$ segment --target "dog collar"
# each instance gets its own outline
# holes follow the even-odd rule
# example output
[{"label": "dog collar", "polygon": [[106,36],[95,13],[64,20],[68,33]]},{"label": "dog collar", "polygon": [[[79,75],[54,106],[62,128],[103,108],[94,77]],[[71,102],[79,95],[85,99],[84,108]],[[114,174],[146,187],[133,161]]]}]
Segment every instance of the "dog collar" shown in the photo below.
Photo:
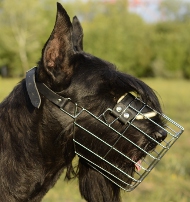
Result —
[{"label": "dog collar", "polygon": [[64,107],[68,100],[70,100],[70,98],[65,98],[59,95],[54,92],[43,83],[39,82],[36,82],[35,78],[35,74],[37,69],[37,67],[35,67],[26,72],[26,86],[28,94],[30,98],[31,102],[34,107],[39,108],[41,104],[41,98],[39,92],[43,95],[49,100],[59,107],[62,108]]},{"label": "dog collar", "polygon": [[37,67],[35,67],[26,72],[26,88],[30,99],[33,106],[37,108],[39,108],[41,104],[41,99],[36,85],[35,78],[35,74]]}]

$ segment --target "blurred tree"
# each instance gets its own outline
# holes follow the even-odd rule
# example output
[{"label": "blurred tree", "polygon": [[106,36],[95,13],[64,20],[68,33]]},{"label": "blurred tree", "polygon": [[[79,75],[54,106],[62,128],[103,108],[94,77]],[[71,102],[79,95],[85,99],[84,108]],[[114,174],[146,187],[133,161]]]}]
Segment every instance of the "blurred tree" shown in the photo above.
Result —
[{"label": "blurred tree", "polygon": [[183,29],[183,25],[180,24],[175,22],[160,22],[162,23],[157,23],[154,28],[154,32],[151,38],[152,42],[152,50],[155,54],[155,58],[152,62],[152,70],[154,74],[154,76],[171,77],[182,77],[182,64],[185,58],[184,52],[186,51],[186,44],[184,47],[183,42],[184,44],[183,36],[181,32],[181,29]]},{"label": "blurred tree", "polygon": [[164,18],[168,21],[169,20],[174,21],[189,21],[190,19],[190,3],[188,1],[174,0],[163,0],[160,5],[160,10],[162,13]]},{"label": "blurred tree", "polygon": [[39,58],[39,49],[41,45],[40,41],[44,41],[43,37],[47,35],[44,29],[48,27],[49,23],[48,21],[50,17],[45,17],[45,12],[49,11],[55,14],[55,9],[56,7],[54,3],[54,8],[51,6],[47,7],[44,1],[36,1],[30,0],[19,2],[15,0],[2,0],[0,6],[1,4],[0,21],[0,28],[1,36],[0,43],[2,49],[0,53],[0,65],[8,65],[10,70],[11,70],[11,74],[22,75],[30,68],[35,65],[35,61],[37,61],[37,54]]},{"label": "blurred tree", "polygon": [[126,1],[122,0],[114,4],[97,4],[91,5],[91,10],[99,10],[99,13],[94,16],[91,16],[87,22],[83,22],[83,26],[85,31],[85,38],[84,42],[85,50],[104,59],[108,60],[117,65],[119,69],[128,73],[139,76],[145,76],[149,71],[148,65],[152,56],[152,55],[148,39],[149,35],[148,27],[139,16],[135,14],[129,13],[127,8]]},{"label": "blurred tree", "polygon": [[183,67],[182,71],[183,69],[183,74],[184,78],[189,79],[190,79],[190,49],[188,49],[186,53],[186,57],[184,61]]},{"label": "blurred tree", "polygon": [[[166,0],[162,2],[160,9],[162,13],[163,13],[165,17],[164,21],[158,23],[154,25],[154,29],[153,40],[152,44],[153,50],[156,54],[156,56],[152,64],[152,68],[155,76],[173,77],[182,77],[189,78],[190,66],[189,60],[190,54],[189,50],[190,44],[189,31],[190,33],[190,3],[188,2],[177,0]],[[163,65],[159,70],[156,64]]]},{"label": "blurred tree", "polygon": [[[160,22],[153,24],[148,24],[141,19],[141,17],[128,11],[127,0],[118,0],[113,3],[106,1],[91,0],[87,1],[79,0],[74,0],[70,1],[62,0],[64,6],[71,17],[77,15],[81,22],[84,30],[84,50],[90,53],[116,64],[121,71],[140,77],[154,76],[167,77],[181,77],[190,78],[190,40],[189,36],[190,28],[190,3],[178,0],[164,0],[160,8],[165,17],[165,21]],[[0,67],[6,65],[14,76],[19,75],[23,75],[27,69],[32,67],[39,58],[42,47],[49,36],[54,24],[56,9],[56,4],[54,0],[30,0],[19,2],[15,0],[0,0],[0,30],[1,34],[0,41]]]}]

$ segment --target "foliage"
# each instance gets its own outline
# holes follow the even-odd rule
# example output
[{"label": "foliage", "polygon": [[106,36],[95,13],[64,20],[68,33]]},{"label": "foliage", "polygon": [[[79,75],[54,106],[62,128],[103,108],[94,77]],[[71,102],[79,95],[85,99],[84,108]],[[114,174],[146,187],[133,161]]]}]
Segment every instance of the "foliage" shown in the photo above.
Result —
[{"label": "foliage", "polygon": [[5,65],[9,67],[10,73],[12,76],[18,75],[22,75],[32,66],[34,66],[37,59],[36,58],[40,56],[40,50],[42,46],[42,42],[45,43],[44,39],[45,29],[49,31],[49,25],[48,18],[54,18],[52,16],[45,17],[47,12],[49,8],[41,1],[22,1],[19,5],[17,0],[2,0],[0,9],[0,29],[1,33],[0,44],[1,48],[0,53],[0,66]]},{"label": "foliage", "polygon": [[[116,64],[119,69],[130,74],[141,77],[150,77],[183,78],[190,79],[190,40],[189,36],[190,28],[190,3],[178,0],[164,0],[159,10],[165,14],[165,20],[153,24],[149,24],[143,21],[138,15],[128,12],[126,0],[117,0],[116,3],[112,3],[90,0],[89,1],[75,0],[69,1],[63,0],[61,1],[71,17],[77,15],[82,23],[85,35],[84,40],[84,47],[85,51],[95,55]],[[35,65],[39,59],[41,50],[45,42],[49,36],[54,23],[55,18],[56,6],[55,1],[51,0],[44,0],[34,1],[30,0],[19,3],[15,0],[0,0],[0,30],[1,34],[0,43],[0,67],[6,65],[9,69],[9,74],[13,76],[24,75],[25,71]]]},{"label": "foliage", "polygon": [[165,1],[161,1],[160,11],[164,14],[166,19],[169,20],[181,21],[181,22],[185,21],[189,21],[190,17],[190,3],[188,1],[172,0],[163,0]]}]

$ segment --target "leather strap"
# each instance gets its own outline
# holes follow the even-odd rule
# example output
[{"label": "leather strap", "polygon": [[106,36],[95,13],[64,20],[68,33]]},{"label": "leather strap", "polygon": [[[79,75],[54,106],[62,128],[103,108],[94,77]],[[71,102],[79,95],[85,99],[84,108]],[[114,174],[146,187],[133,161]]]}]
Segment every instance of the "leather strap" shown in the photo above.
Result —
[{"label": "leather strap", "polygon": [[43,83],[36,82],[37,87],[40,93],[45,96],[45,97],[56,105],[60,107],[61,108],[63,108],[67,102],[67,101],[71,99],[67,98],[65,98],[61,96],[60,96],[54,92],[50,89]]},{"label": "leather strap", "polygon": [[150,107],[138,99],[130,93],[126,94],[128,95],[122,96],[122,99],[119,99],[118,103],[115,106],[112,111],[112,114],[119,119],[122,123],[126,124],[130,121],[134,119],[134,118],[138,120],[142,119],[151,118],[157,115],[157,112],[153,111]]},{"label": "leather strap", "polygon": [[61,108],[66,104],[68,100],[70,100],[69,98],[65,98],[61,96],[60,96],[54,92],[43,83],[37,82],[35,80],[35,74],[37,67],[35,67],[26,72],[26,86],[28,94],[30,98],[31,102],[32,103],[34,107],[39,108],[41,104],[41,98],[39,92],[43,95],[49,100]]},{"label": "leather strap", "polygon": [[119,117],[118,118],[122,123],[126,124],[135,117],[137,113],[133,110],[128,107],[128,105],[134,101],[135,99],[135,98],[132,94],[128,93],[124,98],[123,96],[123,99],[116,104],[112,111],[112,113],[115,117]]},{"label": "leather strap", "polygon": [[37,67],[35,67],[26,72],[26,88],[30,99],[33,106],[37,108],[39,108],[41,104],[41,100],[40,95],[37,88],[35,80],[35,74]]}]

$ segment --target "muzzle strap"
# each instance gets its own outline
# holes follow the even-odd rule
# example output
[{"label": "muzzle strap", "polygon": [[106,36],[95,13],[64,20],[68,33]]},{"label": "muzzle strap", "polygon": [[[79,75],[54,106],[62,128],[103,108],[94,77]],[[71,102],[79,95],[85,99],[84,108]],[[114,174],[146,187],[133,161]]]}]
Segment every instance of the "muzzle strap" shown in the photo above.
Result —
[{"label": "muzzle strap", "polygon": [[136,98],[131,95],[132,94],[127,94],[123,99],[116,104],[112,111],[112,113],[115,117],[119,117],[118,118],[123,124],[127,124],[127,122],[131,120],[135,117],[137,113],[126,106],[130,106],[128,105]]},{"label": "muzzle strap", "polygon": [[113,107],[112,114],[116,117],[117,117],[119,121],[120,121],[124,124],[126,124],[130,121],[134,119],[141,120],[139,119],[144,119],[153,117],[157,115],[157,112],[153,111],[150,107],[149,109],[146,105],[144,105],[145,103],[137,101],[136,97],[134,96],[130,93],[128,93],[120,99],[118,101],[114,108]]}]

